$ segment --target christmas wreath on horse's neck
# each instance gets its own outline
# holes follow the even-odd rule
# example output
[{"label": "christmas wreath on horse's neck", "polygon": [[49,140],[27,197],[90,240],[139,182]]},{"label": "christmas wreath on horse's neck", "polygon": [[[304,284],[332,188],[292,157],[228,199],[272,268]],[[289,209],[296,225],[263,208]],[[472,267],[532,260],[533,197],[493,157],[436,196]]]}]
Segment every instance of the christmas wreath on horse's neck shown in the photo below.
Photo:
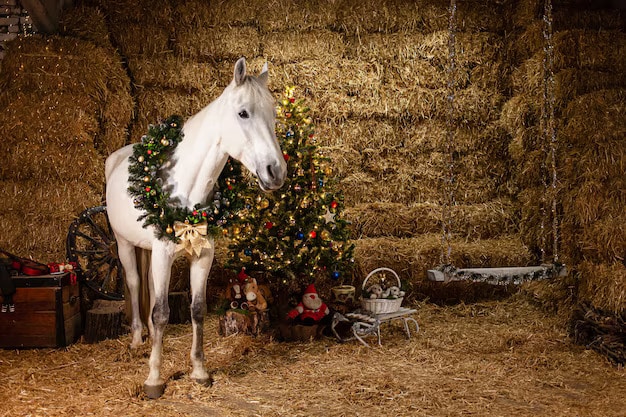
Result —
[{"label": "christmas wreath on horse's neck", "polygon": [[157,125],[150,125],[148,131],[133,148],[133,153],[130,158],[128,192],[132,196],[135,207],[144,213],[137,220],[144,220],[143,227],[154,226],[156,237],[179,243],[180,237],[189,226],[202,227],[202,234],[217,236],[223,234],[227,223],[232,222],[244,201],[237,196],[237,191],[233,185],[242,179],[240,166],[229,160],[224,171],[229,176],[221,175],[211,203],[205,206],[198,204],[192,209],[180,205],[179,200],[171,198],[163,179],[168,172],[168,162],[175,148],[183,138],[182,128],[183,122],[180,116],[174,115]]}]

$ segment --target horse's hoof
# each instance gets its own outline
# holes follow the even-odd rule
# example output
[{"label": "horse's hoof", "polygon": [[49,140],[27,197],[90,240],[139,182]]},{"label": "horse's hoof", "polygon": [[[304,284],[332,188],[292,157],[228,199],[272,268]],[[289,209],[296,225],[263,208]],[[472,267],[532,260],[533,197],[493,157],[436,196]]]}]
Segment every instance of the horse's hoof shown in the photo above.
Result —
[{"label": "horse's hoof", "polygon": [[213,380],[211,376],[204,378],[193,378],[194,381],[199,384],[203,386],[209,387],[213,384]]},{"label": "horse's hoof", "polygon": [[147,396],[148,398],[152,399],[156,399],[160,398],[163,394],[165,389],[165,384],[155,385],[150,385],[144,384],[144,392]]}]

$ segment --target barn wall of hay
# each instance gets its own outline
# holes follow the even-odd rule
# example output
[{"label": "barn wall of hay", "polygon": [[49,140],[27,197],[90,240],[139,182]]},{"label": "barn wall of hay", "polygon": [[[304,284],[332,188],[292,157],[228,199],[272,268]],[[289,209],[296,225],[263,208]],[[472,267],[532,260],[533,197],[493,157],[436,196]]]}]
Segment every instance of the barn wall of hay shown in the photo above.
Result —
[{"label": "barn wall of hay", "polygon": [[[442,212],[447,212],[452,224],[451,262],[458,267],[536,264],[542,249],[552,257],[551,211],[542,210],[541,201],[552,197],[541,180],[549,176],[541,133],[542,56],[544,43],[541,1],[458,1],[453,113],[447,108],[449,0],[363,2],[359,0],[317,1],[273,0],[244,2],[87,0],[64,12],[59,36],[20,38],[10,44],[0,75],[0,125],[6,126],[2,149],[6,158],[0,169],[2,235],[0,247],[47,262],[63,259],[66,228],[79,211],[102,202],[104,160],[111,151],[140,137],[151,123],[175,113],[189,116],[204,107],[229,83],[235,58],[245,56],[253,72],[269,61],[271,88],[277,96],[287,84],[295,85],[312,109],[320,149],[334,160],[336,176],[340,176],[356,245],[357,285],[370,270],[385,265],[401,274],[419,297],[462,299],[479,297],[487,290],[479,286],[440,287],[425,281],[425,271],[442,263]],[[558,254],[579,280],[579,298],[609,312],[623,312],[626,305],[624,202],[624,96],[626,57],[623,15],[597,5],[584,11],[584,1],[554,1],[554,34],[556,123],[558,134]],[[444,211],[451,145],[454,152],[455,206]]]}]

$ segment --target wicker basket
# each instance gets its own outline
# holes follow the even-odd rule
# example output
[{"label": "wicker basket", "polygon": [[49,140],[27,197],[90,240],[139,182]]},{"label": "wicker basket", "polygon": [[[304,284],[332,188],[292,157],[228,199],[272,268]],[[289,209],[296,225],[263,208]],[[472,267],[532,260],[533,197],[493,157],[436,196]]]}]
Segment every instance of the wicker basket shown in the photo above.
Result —
[{"label": "wicker basket", "polygon": [[[373,312],[375,314],[393,313],[399,310],[403,301],[403,297],[395,299],[377,298],[373,299],[361,297],[361,305],[363,309]],[[367,286],[368,280],[378,272],[387,271],[392,273],[395,277],[397,281],[397,286],[401,289],[401,282],[397,273],[389,268],[381,267],[370,272],[364,280],[362,286],[362,291],[364,291]]]}]

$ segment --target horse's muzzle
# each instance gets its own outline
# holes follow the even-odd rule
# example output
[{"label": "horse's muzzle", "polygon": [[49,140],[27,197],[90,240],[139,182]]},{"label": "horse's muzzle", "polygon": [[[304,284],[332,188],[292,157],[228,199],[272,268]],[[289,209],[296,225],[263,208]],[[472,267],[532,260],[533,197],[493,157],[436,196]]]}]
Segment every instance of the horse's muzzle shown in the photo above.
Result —
[{"label": "horse's muzzle", "polygon": [[286,175],[286,164],[267,164],[265,169],[257,172],[257,176],[260,188],[264,191],[272,191],[281,188],[284,183]]}]

